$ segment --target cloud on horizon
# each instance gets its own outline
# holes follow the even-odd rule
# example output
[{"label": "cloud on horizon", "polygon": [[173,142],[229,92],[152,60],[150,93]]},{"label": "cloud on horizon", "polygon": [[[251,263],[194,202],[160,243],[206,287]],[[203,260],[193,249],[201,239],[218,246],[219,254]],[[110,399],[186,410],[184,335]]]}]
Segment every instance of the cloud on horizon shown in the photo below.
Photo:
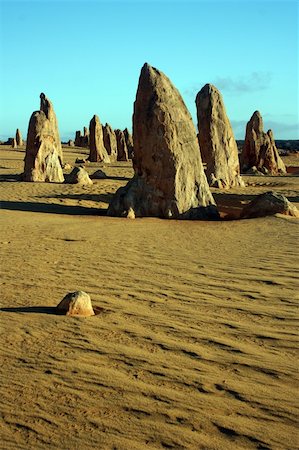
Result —
[{"label": "cloud on horizon", "polygon": [[[211,81],[212,84],[216,86],[216,88],[222,91],[232,94],[240,94],[260,91],[267,90],[271,84],[272,76],[271,72],[253,72],[247,75],[240,75],[235,78],[229,76],[227,77],[218,77]],[[193,83],[192,85],[184,90],[184,95],[194,98],[198,92],[206,83],[198,84]]]}]

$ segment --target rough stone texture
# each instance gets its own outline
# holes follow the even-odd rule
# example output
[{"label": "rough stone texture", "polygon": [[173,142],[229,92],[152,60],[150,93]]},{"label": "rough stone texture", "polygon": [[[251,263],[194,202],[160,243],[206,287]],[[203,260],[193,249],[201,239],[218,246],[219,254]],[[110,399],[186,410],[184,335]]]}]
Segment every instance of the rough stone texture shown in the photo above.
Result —
[{"label": "rough stone texture", "polygon": [[127,128],[125,128],[123,132],[125,137],[126,144],[128,153],[128,158],[131,159],[132,159],[133,155],[133,136],[132,136]]},{"label": "rough stone texture", "polygon": [[17,146],[19,147],[23,145],[23,142],[22,135],[19,129],[16,130],[16,134],[15,138]]},{"label": "rough stone texture", "polygon": [[90,153],[88,158],[90,162],[103,162],[110,163],[110,158],[104,145],[103,138],[103,133],[102,126],[98,117],[98,116],[94,115],[90,122],[89,133],[89,141]]},{"label": "rough stone texture", "polygon": [[66,181],[65,182],[69,184],[79,184],[83,186],[92,185],[93,183],[85,169],[81,167],[75,167],[70,174],[66,177]]},{"label": "rough stone texture", "polygon": [[284,196],[272,191],[270,191],[259,195],[243,208],[243,210],[241,214],[241,218],[250,218],[261,217],[271,215],[278,213],[287,215],[299,218],[299,212],[297,208]]},{"label": "rough stone texture", "polygon": [[103,170],[99,169],[93,173],[90,177],[92,179],[103,179],[107,178],[107,176]]},{"label": "rough stone texture", "polygon": [[77,292],[68,293],[57,306],[57,311],[62,314],[69,316],[89,317],[95,315],[92,305],[90,296],[83,291],[75,291]]},{"label": "rough stone texture", "polygon": [[82,134],[80,130],[77,130],[75,134],[75,146],[77,147],[81,147],[81,144]]},{"label": "rough stone texture", "polygon": [[80,147],[88,148],[89,144],[89,131],[87,127],[84,127],[83,132],[83,136],[82,133],[80,130],[76,131],[75,138],[75,146]]},{"label": "rough stone texture", "polygon": [[134,109],[133,122],[134,156],[134,163],[135,175],[126,186],[117,191],[108,208],[108,215],[134,217],[149,216],[167,218],[202,218],[206,219],[219,217],[217,209],[205,176],[198,146],[196,132],[190,115],[178,91],[164,74],[146,63],[141,71]]},{"label": "rough stone texture", "polygon": [[25,160],[24,172],[23,177],[24,181],[38,181],[63,182],[64,180],[62,169],[62,149],[59,134],[57,120],[52,104],[48,98],[42,93],[40,96],[41,101],[40,110],[33,113],[30,119],[28,129]]},{"label": "rough stone texture", "polygon": [[110,160],[115,162],[117,159],[117,142],[114,130],[112,128],[107,122],[102,128],[103,130],[103,139],[104,145],[110,158]]},{"label": "rough stone texture", "polygon": [[221,188],[228,188],[238,186],[246,186],[240,175],[240,170],[237,145],[230,122],[227,116],[222,96],[215,86],[207,83],[198,93],[196,99],[198,126],[198,138],[203,162],[207,163],[206,174],[207,178],[210,185]]},{"label": "rough stone texture", "polygon": [[242,172],[247,172],[253,165],[264,174],[266,169],[270,174],[275,175],[282,173],[286,173],[286,169],[284,164],[278,153],[271,129],[266,134],[263,130],[263,120],[259,111],[255,111],[248,123],[246,127],[246,133],[244,146],[240,158]]},{"label": "rough stone texture", "polygon": [[119,129],[116,129],[115,132],[117,143],[117,160],[120,161],[128,161],[128,151],[125,136],[123,131]]}]

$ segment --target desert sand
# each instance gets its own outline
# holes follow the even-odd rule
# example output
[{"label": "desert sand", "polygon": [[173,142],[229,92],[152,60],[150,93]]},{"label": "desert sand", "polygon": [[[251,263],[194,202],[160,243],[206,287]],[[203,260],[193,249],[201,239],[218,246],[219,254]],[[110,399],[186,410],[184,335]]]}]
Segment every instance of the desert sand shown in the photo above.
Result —
[{"label": "desert sand", "polygon": [[[85,165],[89,174],[100,168],[109,176],[85,188],[77,185],[19,182],[16,176],[23,171],[24,150],[0,146],[1,246],[0,376],[1,420],[0,448],[6,449],[164,449],[294,449],[299,446],[296,422],[298,415],[298,361],[297,354],[298,320],[298,219],[279,216],[247,220],[223,220],[218,222],[165,220],[148,218],[135,220],[106,217],[106,210],[114,192],[131,178],[133,171],[130,162]],[[223,219],[238,218],[242,206],[256,195],[269,190],[281,192],[299,208],[298,179],[299,158],[295,156],[283,158],[290,173],[285,176],[243,177],[248,186],[227,191],[212,190]],[[81,289],[90,295],[97,314],[88,318],[74,318],[55,315],[55,307],[67,293]],[[64,160],[73,165],[76,158],[88,157],[88,149],[64,148]]]}]

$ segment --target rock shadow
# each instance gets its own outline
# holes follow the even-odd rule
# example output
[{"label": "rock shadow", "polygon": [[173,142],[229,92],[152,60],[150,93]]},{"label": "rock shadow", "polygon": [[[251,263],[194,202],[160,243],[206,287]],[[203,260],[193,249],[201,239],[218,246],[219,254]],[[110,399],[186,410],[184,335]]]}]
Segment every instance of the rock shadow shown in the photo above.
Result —
[{"label": "rock shadow", "polygon": [[35,212],[56,214],[75,215],[83,215],[106,216],[107,214],[105,208],[91,208],[79,206],[72,206],[53,204],[42,203],[28,202],[6,201],[1,201],[0,205],[0,209],[12,210],[25,211]]}]

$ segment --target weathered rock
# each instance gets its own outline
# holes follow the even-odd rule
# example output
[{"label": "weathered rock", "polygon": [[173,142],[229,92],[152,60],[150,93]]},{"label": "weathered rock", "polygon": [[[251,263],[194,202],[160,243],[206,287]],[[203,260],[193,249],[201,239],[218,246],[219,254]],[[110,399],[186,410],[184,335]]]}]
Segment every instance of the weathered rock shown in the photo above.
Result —
[{"label": "weathered rock", "polygon": [[226,113],[224,103],[221,94],[214,85],[206,84],[198,93],[196,99],[198,126],[198,137],[202,159],[207,166],[206,171],[207,178],[210,185],[221,188],[228,188],[238,186],[246,186],[240,175],[240,171],[237,145],[231,125]]},{"label": "weathered rock", "polygon": [[280,157],[274,141],[273,134],[270,129],[266,134],[263,130],[263,122],[262,117],[259,111],[255,111],[246,127],[246,133],[244,146],[240,158],[242,172],[246,172],[254,165],[259,171],[264,172],[266,168],[271,175],[276,175],[280,173],[286,173],[285,165]]},{"label": "weathered rock", "polygon": [[119,129],[116,129],[115,132],[117,143],[117,160],[120,161],[128,161],[128,151],[125,136],[123,131]]},{"label": "weathered rock", "polygon": [[77,147],[81,147],[81,144],[82,134],[80,130],[77,130],[75,134],[75,146]]},{"label": "weathered rock", "polygon": [[15,138],[17,146],[19,147],[23,145],[23,142],[22,135],[19,129],[16,130],[16,134]]},{"label": "weathered rock", "polygon": [[40,110],[33,113],[30,119],[27,137],[25,161],[24,172],[23,177],[24,181],[38,181],[63,182],[64,180],[62,169],[62,149],[59,134],[57,120],[52,104],[48,98],[42,93],[40,96],[41,101]]},{"label": "weathered rock", "polygon": [[74,147],[75,145],[74,141],[73,140],[69,140],[68,142],[68,146],[70,147]]},{"label": "weathered rock", "polygon": [[107,123],[102,127],[103,131],[103,139],[104,145],[110,158],[111,162],[117,160],[117,142],[116,137],[114,131],[111,126]]},{"label": "weathered rock", "polygon": [[98,170],[94,172],[95,173],[90,176],[91,179],[103,179],[107,178],[107,176],[103,170],[99,169]]},{"label": "weathered rock", "polygon": [[89,135],[89,141],[90,153],[88,158],[90,162],[104,162],[109,163],[110,159],[106,149],[104,145],[103,138],[103,133],[102,126],[98,117],[98,116],[94,115],[90,122]]},{"label": "weathered rock", "polygon": [[261,217],[271,215],[278,213],[296,217],[299,218],[299,212],[297,208],[284,196],[272,191],[270,191],[259,195],[243,208],[243,210],[241,214],[241,218],[250,218]]},{"label": "weathered rock", "polygon": [[125,137],[126,144],[128,153],[128,158],[131,159],[132,159],[133,153],[133,136],[132,136],[127,128],[125,128],[123,132]]},{"label": "weathered rock", "polygon": [[64,314],[68,316],[90,317],[95,315],[92,305],[90,296],[83,291],[75,291],[77,292],[68,293],[57,306],[57,310],[60,314]]},{"label": "weathered rock", "polygon": [[12,145],[11,143],[12,148],[17,148],[17,142],[15,138],[12,139]]},{"label": "weathered rock", "polygon": [[205,176],[198,146],[196,132],[190,115],[178,91],[163,73],[145,63],[141,71],[134,109],[133,122],[134,156],[135,175],[126,186],[117,191],[108,208],[108,215],[132,217],[151,216],[166,218],[202,218],[206,219],[219,217],[217,209]]},{"label": "weathered rock", "polygon": [[70,174],[66,177],[66,181],[65,182],[69,184],[79,184],[83,186],[92,185],[93,183],[85,169],[81,167],[75,167]]}]

